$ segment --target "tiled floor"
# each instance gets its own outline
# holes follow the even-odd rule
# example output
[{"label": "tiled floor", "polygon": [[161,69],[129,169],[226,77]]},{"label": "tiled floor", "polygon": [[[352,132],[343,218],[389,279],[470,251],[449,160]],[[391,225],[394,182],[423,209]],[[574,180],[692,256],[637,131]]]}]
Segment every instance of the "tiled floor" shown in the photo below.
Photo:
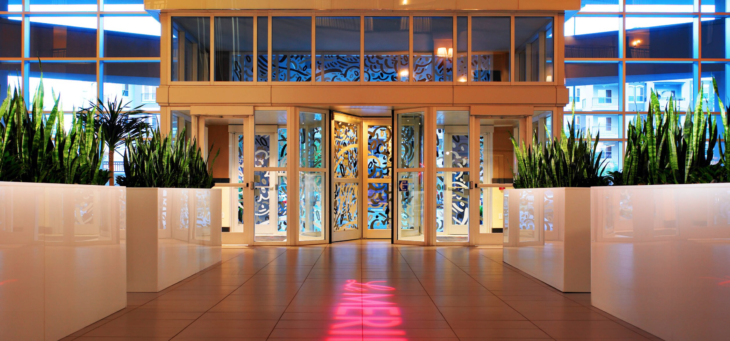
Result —
[{"label": "tiled floor", "polygon": [[589,294],[563,294],[504,264],[501,248],[433,247],[395,246],[383,241],[356,241],[322,246],[288,248],[280,247],[261,247],[223,250],[223,262],[160,293],[129,294],[128,308],[71,336],[67,340],[92,341],[145,340],[207,340],[214,341],[237,340],[388,340],[392,341],[421,340],[659,340],[651,335],[591,307]]}]

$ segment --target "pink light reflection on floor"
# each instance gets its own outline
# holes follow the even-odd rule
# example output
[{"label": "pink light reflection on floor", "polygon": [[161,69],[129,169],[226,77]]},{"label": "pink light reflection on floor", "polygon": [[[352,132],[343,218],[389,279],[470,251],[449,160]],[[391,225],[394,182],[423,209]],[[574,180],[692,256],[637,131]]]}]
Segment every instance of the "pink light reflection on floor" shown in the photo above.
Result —
[{"label": "pink light reflection on floor", "polygon": [[333,323],[330,328],[328,341],[376,340],[381,341],[407,341],[405,330],[397,329],[403,322],[400,308],[393,302],[387,300],[395,296],[390,292],[397,290],[395,288],[381,284],[386,281],[372,281],[365,283],[361,283],[356,280],[347,280],[341,299],[336,308]]}]

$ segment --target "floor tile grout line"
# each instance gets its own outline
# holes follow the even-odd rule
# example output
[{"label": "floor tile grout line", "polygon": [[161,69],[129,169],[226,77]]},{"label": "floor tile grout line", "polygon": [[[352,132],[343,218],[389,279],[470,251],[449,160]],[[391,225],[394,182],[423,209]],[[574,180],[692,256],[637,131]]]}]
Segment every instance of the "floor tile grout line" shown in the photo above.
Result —
[{"label": "floor tile grout line", "polygon": [[[480,256],[485,258],[493,262],[509,268],[518,274],[557,293],[566,299],[583,307],[585,307],[598,314],[619,325],[630,330],[636,334],[648,340],[651,340],[658,337],[640,328],[606,312],[592,305],[586,306],[580,302],[575,300],[568,296],[563,292],[545,283],[521,270],[505,262],[499,262],[487,256],[480,252]],[[636,330],[632,330],[621,323],[626,324],[644,333],[651,335],[653,337],[650,338],[637,332]]]},{"label": "floor tile grout line", "polygon": [[235,289],[230,293],[226,295],[222,298],[215,304],[204,312],[190,323],[170,338],[169,340],[173,340],[175,338],[197,321],[203,316],[220,303],[227,298],[253,278],[261,271],[267,267],[273,262],[284,254],[288,251],[285,249],[284,251],[275,257],[265,265],[255,272],[251,277],[247,279]]},{"label": "floor tile grout line", "polygon": [[[237,256],[210,266],[207,268],[201,271],[183,279],[156,293],[152,292],[151,293],[159,295],[152,299],[139,305],[132,309],[111,319],[105,318],[93,323],[97,323],[101,321],[107,321],[87,331],[83,334],[76,336],[71,339],[67,340],[68,341],[76,340],[99,328],[104,326],[142,307],[175,290],[179,286],[201,276],[215,267],[223,264],[239,257]],[[127,308],[126,307],[108,316],[113,315]],[[136,294],[139,292],[127,292],[127,294]],[[70,335],[65,338],[71,337]]]},{"label": "floor tile grout line", "polygon": [[[461,340],[461,339],[456,332],[449,322],[445,317],[442,312],[436,304],[432,297],[426,289],[418,276],[411,266],[407,259],[400,250],[400,247],[396,248],[396,249],[401,257],[409,268],[419,283],[426,294],[439,312],[439,313],[447,324],[454,335],[456,336],[457,340]],[[437,249],[436,252],[438,254]]]},{"label": "floor tile grout line", "polygon": [[[271,336],[276,329],[276,328],[293,301],[297,296],[301,290],[302,286],[305,284],[307,279],[311,273],[326,249],[329,248],[329,244],[326,244],[327,246],[321,248],[321,252],[315,261],[312,265],[309,271],[297,290],[284,310],[279,317],[279,318],[267,337],[266,336],[266,340],[271,339]],[[302,248],[300,245],[297,249]],[[289,249],[287,247],[287,252]]]},{"label": "floor tile grout line", "polygon": [[517,310],[504,300],[500,297],[496,295],[484,285],[479,281],[474,278],[470,273],[466,271],[448,257],[442,253],[436,248],[436,253],[440,255],[450,262],[463,272],[473,280],[483,287],[495,297],[499,300],[507,305],[514,310],[527,321],[528,321],[533,325],[539,330],[547,335],[552,340],[557,340],[554,338],[536,324],[531,320],[526,317],[523,313]]}]

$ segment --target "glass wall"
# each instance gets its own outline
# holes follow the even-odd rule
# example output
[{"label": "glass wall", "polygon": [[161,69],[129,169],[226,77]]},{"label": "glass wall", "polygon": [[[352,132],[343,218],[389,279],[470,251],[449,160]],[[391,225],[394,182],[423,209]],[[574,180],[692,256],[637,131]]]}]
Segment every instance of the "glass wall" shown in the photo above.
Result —
[{"label": "glass wall", "polygon": [[511,38],[510,17],[472,17],[472,59],[471,63],[472,69],[472,81],[479,82],[508,82],[510,79],[510,50]]},{"label": "glass wall", "polygon": [[209,81],[210,77],[210,18],[206,17],[172,17],[172,56],[171,69],[172,81]]},{"label": "glass wall", "polygon": [[571,103],[565,107],[565,129],[571,121],[570,111],[574,102],[576,114],[576,127],[595,136],[600,132],[601,139],[600,150],[608,161],[608,171],[622,168],[627,126],[636,119],[637,112],[644,117],[649,105],[652,92],[656,93],[662,107],[672,102],[683,112],[696,104],[698,93],[702,91],[704,104],[716,115],[720,108],[712,86],[712,78],[717,79],[721,100],[728,102],[728,80],[725,73],[730,64],[727,35],[727,0],[583,0],[581,11],[565,13],[565,83],[569,90]]},{"label": "glass wall", "polygon": [[[25,10],[21,0],[0,0],[0,100],[6,99],[8,88],[23,91],[27,101],[31,101],[43,75],[45,93],[44,110],[49,111],[53,105],[51,94],[60,96],[61,105],[67,116],[66,125],[70,129],[70,118],[73,112],[100,99],[105,101],[119,99],[133,107],[140,106],[149,114],[149,123],[156,127],[158,123],[159,107],[156,102],[156,90],[160,82],[160,46],[161,24],[144,10],[144,0],[25,0]],[[123,174],[122,157],[120,153],[115,159],[114,169],[117,176]],[[105,159],[102,168],[110,168]],[[25,37],[21,29],[26,26]]]},{"label": "glass wall", "polygon": [[516,81],[525,82],[552,82],[554,70],[554,52],[553,21],[553,17],[517,17],[515,20],[515,75]]},{"label": "glass wall", "polygon": [[253,81],[253,17],[216,17],[215,22],[215,81],[233,81],[237,82],[246,81],[248,82]]},{"label": "glass wall", "polygon": [[365,17],[364,48],[365,46],[364,65],[365,81],[374,82],[409,82],[409,17]]},{"label": "glass wall", "polygon": [[360,81],[360,31],[361,25],[359,17],[316,17],[316,82],[355,82]]},{"label": "glass wall", "polygon": [[453,79],[453,17],[414,17],[413,29],[414,79],[417,82],[451,82]]},{"label": "glass wall", "polygon": [[312,21],[311,17],[273,17],[272,22],[272,46],[271,77],[272,81],[289,82],[302,82],[311,81],[312,75],[312,61],[311,57],[312,45]]}]

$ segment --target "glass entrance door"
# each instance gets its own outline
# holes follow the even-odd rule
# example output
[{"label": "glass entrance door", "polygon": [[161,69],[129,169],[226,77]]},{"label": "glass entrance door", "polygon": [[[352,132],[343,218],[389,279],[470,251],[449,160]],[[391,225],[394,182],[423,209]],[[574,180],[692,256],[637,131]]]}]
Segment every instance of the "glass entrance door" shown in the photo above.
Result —
[{"label": "glass entrance door", "polygon": [[360,152],[361,120],[356,117],[335,112],[332,122],[332,159],[333,171],[332,180],[333,184],[332,193],[332,241],[335,242],[362,238],[363,234],[363,218],[359,209],[362,190],[361,181],[361,168],[363,157]]},{"label": "glass entrance door", "polygon": [[254,138],[253,208],[254,220],[254,242],[286,242],[288,225],[287,171],[288,159],[288,134],[287,127],[288,115],[287,111],[256,111],[254,118],[255,129]]},{"label": "glass entrance door", "polygon": [[328,120],[328,111],[324,111],[309,109],[298,109],[298,137],[299,145],[298,149],[299,157],[298,170],[299,174],[298,183],[299,188],[298,195],[299,199],[298,214],[298,244],[321,243],[327,240],[328,225],[327,220],[327,193],[329,161],[327,155],[326,143],[328,136],[325,127]]},{"label": "glass entrance door", "polygon": [[393,136],[392,119],[368,119],[363,122],[363,144],[367,152],[365,182],[365,189],[362,210],[366,215],[366,224],[363,230],[363,237],[377,239],[391,239],[392,192]]},{"label": "glass entrance door", "polygon": [[503,239],[503,233],[507,228],[504,210],[506,204],[504,196],[505,189],[512,187],[513,172],[515,168],[514,148],[509,136],[514,136],[515,140],[520,141],[520,123],[529,118],[509,118],[480,116],[472,118],[479,131],[472,135],[472,143],[478,145],[479,157],[479,173],[476,186],[476,194],[479,198],[479,207],[478,234],[476,244],[501,244]]},{"label": "glass entrance door", "polygon": [[400,243],[425,244],[425,229],[424,212],[425,202],[424,191],[425,185],[424,176],[426,168],[424,161],[424,137],[426,120],[425,109],[417,109],[413,110],[396,111],[395,144],[396,161],[395,174],[395,207],[394,214],[395,242]]},{"label": "glass entrance door", "polygon": [[436,223],[436,243],[468,243],[470,238],[470,194],[471,182],[469,169],[470,165],[470,113],[466,111],[436,111],[436,138],[437,142],[436,155]]}]

